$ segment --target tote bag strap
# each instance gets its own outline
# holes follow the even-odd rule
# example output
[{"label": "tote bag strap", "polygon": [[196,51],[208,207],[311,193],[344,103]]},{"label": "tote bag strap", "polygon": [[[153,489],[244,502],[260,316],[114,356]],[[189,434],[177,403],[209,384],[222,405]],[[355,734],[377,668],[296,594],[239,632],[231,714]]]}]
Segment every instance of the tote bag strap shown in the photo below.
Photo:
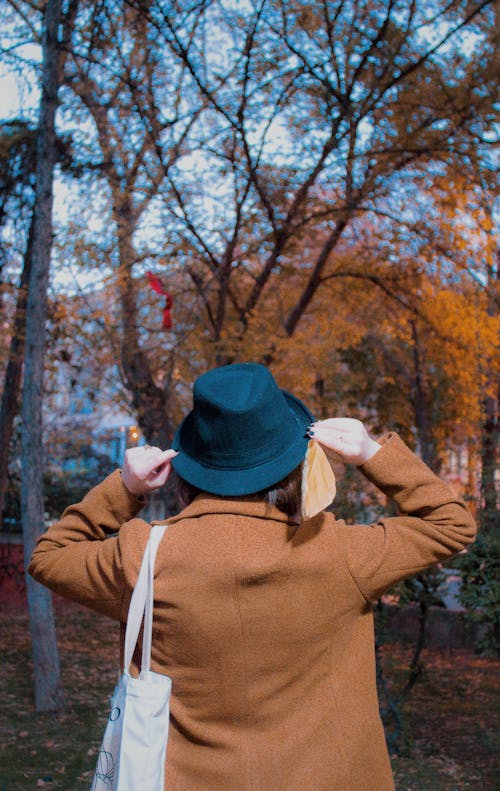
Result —
[{"label": "tote bag strap", "polygon": [[139,634],[141,623],[144,617],[142,656],[141,671],[150,670],[152,636],[154,571],[157,550],[166,529],[168,525],[154,525],[151,530],[142,561],[137,581],[131,598],[127,620],[124,649],[124,669],[129,671]]}]

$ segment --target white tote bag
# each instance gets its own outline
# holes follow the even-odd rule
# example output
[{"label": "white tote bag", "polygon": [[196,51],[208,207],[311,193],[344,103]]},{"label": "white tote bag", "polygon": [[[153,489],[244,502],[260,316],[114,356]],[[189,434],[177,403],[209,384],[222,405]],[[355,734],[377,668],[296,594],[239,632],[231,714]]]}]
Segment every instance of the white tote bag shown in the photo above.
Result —
[{"label": "white tote bag", "polygon": [[[172,683],[170,677],[150,671],[153,611],[153,588],[154,568],[157,549],[167,525],[155,525],[152,529],[146,548],[137,582],[131,598],[127,622],[124,649],[124,670],[115,689],[111,702],[111,711],[99,753],[91,791],[164,791],[164,772],[169,723],[169,705]],[[129,670],[144,615],[141,673],[138,678],[131,677]]]}]

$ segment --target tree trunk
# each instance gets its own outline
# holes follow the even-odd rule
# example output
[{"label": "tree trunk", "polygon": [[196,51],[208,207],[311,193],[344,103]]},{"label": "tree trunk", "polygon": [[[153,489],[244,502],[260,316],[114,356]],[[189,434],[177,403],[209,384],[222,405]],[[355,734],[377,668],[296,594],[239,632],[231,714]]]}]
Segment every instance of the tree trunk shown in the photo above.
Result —
[{"label": "tree trunk", "polygon": [[430,466],[435,466],[435,461],[429,429],[427,415],[427,408],[422,368],[422,364],[420,346],[416,321],[411,319],[411,326],[413,346],[414,366],[413,398],[416,430],[420,453],[424,462]]},{"label": "tree trunk", "polygon": [[[61,0],[48,0],[44,12],[42,86],[37,142],[36,186],[33,225],[32,265],[29,282],[26,323],[26,341],[22,412],[22,457],[21,502],[25,564],[32,554],[37,538],[44,530],[42,414],[43,381],[46,341],[47,293],[52,237],[53,174],[55,159],[55,118],[59,80],[59,55],[58,32],[61,16]],[[27,575],[27,595],[33,651],[35,690],[35,706],[37,711],[55,711],[61,707],[63,700],[51,594]]]},{"label": "tree trunk", "polygon": [[[499,521],[497,504],[498,496],[496,477],[498,446],[500,431],[499,406],[500,402],[500,383],[496,384],[496,397],[492,395],[485,397],[483,404],[484,420],[482,430],[481,461],[481,524],[484,529],[490,532],[499,527]],[[500,250],[497,250],[496,261],[496,272],[492,269],[488,285],[489,295],[488,313],[492,316],[497,315],[499,308],[498,300],[499,296],[498,288],[500,281]]]},{"label": "tree trunk", "polygon": [[481,461],[481,499],[482,503],[481,514],[481,524],[484,529],[491,532],[499,525],[498,509],[497,504],[498,497],[496,477],[497,463],[497,453],[499,433],[499,424],[498,405],[500,401],[500,391],[497,398],[487,397],[484,402],[484,410],[485,416],[482,434]]},{"label": "tree trunk", "polygon": [[15,416],[18,412],[24,355],[27,293],[31,269],[33,233],[33,219],[30,227],[22,274],[20,281],[10,344],[8,361],[5,376],[0,408],[0,432],[2,439],[0,446],[0,528],[1,530],[8,476],[8,464]]}]

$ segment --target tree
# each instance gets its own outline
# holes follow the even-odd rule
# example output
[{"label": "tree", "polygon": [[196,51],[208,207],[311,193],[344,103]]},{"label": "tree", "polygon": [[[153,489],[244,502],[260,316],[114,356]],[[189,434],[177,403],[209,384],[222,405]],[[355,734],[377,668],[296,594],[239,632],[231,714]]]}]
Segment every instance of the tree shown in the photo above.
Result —
[{"label": "tree", "polygon": [[[334,16],[328,5],[264,2],[249,10],[218,9],[213,3],[175,17],[173,3],[133,4],[148,17],[149,25],[184,65],[184,94],[198,94],[204,107],[192,132],[199,150],[195,175],[191,179],[182,168],[173,169],[161,191],[171,226],[166,248],[173,262],[165,272],[182,271],[195,292],[216,363],[233,360],[257,316],[268,287],[275,288],[285,268],[293,266],[298,275],[294,297],[279,322],[290,337],[325,282],[333,276],[373,281],[378,273],[352,264],[344,271],[343,242],[353,243],[362,218],[388,217],[394,204],[393,223],[399,222],[401,201],[407,201],[422,174],[461,154],[471,142],[468,135],[472,115],[488,124],[491,96],[473,93],[493,66],[483,50],[481,63],[462,54],[460,34],[488,11],[488,3],[477,3],[462,16],[456,7],[432,6],[423,2],[401,10],[393,3],[380,10],[368,3],[340,3]],[[209,191],[222,194],[226,211],[217,213]],[[213,40],[226,41],[224,59],[209,48]],[[273,357],[271,342],[260,353],[268,363]],[[432,42],[418,32],[426,25],[433,34]],[[393,255],[391,269],[402,269]],[[303,240],[315,238],[314,249]],[[450,61],[454,61],[455,77],[450,74]],[[279,146],[271,137],[280,132]]]},{"label": "tree", "polygon": [[[221,299],[236,300],[230,284],[248,259],[244,242],[250,228],[241,220],[252,217],[253,249],[261,254],[257,265],[254,260],[247,290],[236,302],[240,315],[249,318],[267,281],[278,274],[280,258],[290,258],[294,242],[309,228],[322,239],[311,262],[303,262],[304,280],[299,298],[283,320],[290,335],[334,262],[333,252],[356,217],[377,210],[377,198],[386,201],[401,172],[414,173],[420,161],[425,168],[435,158],[438,162],[464,140],[460,132],[471,112],[471,104],[456,101],[465,87],[461,82],[444,90],[448,72],[447,57],[439,54],[448,46],[459,57],[454,37],[487,7],[487,2],[471,7],[464,19],[442,8],[432,21],[426,3],[408,9],[403,20],[393,3],[383,11],[365,4],[342,2],[331,20],[326,5],[263,3],[251,11],[223,12],[220,18],[209,4],[206,23],[215,26],[220,37],[227,36],[227,65],[205,54],[206,41],[186,23],[175,20],[170,3],[159,3],[147,7],[152,26],[184,63],[192,79],[191,89],[199,92],[212,110],[200,119],[211,142],[204,167],[219,187],[226,171],[230,178],[226,194],[229,211],[220,221],[217,242],[209,240],[187,184],[172,184],[168,196],[177,202],[178,233],[191,239],[195,252],[219,284],[210,312],[215,340],[220,333]],[[421,23],[436,24],[439,18],[444,30],[432,46],[416,32]],[[274,151],[269,132],[279,124],[284,128],[282,151]],[[483,98],[476,103],[479,111],[491,101]],[[198,171],[198,187],[203,190],[204,182]],[[344,41],[342,54],[334,46]],[[472,76],[463,77],[469,88]]]},{"label": "tree", "polygon": [[[36,180],[30,277],[29,281],[26,326],[26,346],[22,409],[22,474],[21,497],[24,550],[25,558],[31,557],[37,537],[44,531],[43,476],[43,442],[42,411],[47,291],[52,241],[53,172],[55,160],[55,118],[59,80],[59,27],[61,20],[61,0],[48,0],[44,13],[43,41],[42,92],[37,138]],[[35,687],[35,703],[37,711],[51,711],[60,709],[62,702],[59,661],[55,632],[51,594],[27,575],[27,591],[33,652]]]},{"label": "tree", "polygon": [[[10,225],[10,232],[14,228],[17,242],[17,256],[22,257],[22,268],[17,288],[10,332],[10,338],[0,403],[0,425],[3,441],[0,447],[0,522],[1,526],[8,478],[8,467],[15,420],[18,413],[23,370],[27,292],[31,269],[34,218],[33,207],[36,160],[36,128],[20,119],[3,124],[3,133],[0,137],[0,227]],[[57,160],[63,170],[71,170],[71,151],[65,138],[59,135],[56,139]],[[64,17],[64,37],[68,37],[71,26],[73,10]],[[12,247],[7,238],[3,247],[0,268],[8,262],[7,250]]]},{"label": "tree", "polygon": [[[16,226],[22,234],[22,218],[27,208],[32,211],[32,183],[35,165],[35,132],[28,124],[21,122],[5,123],[0,141],[1,163],[0,186],[0,230],[11,214],[15,213],[17,220]],[[30,274],[32,233],[30,232],[27,239],[23,268],[18,288],[5,374],[0,406],[0,423],[3,441],[0,447],[0,525],[2,521],[8,473],[8,464],[15,417],[18,411],[24,350],[24,332],[26,313],[27,286]],[[15,202],[15,212],[12,211],[12,202]],[[6,248],[2,247],[4,257]]]}]

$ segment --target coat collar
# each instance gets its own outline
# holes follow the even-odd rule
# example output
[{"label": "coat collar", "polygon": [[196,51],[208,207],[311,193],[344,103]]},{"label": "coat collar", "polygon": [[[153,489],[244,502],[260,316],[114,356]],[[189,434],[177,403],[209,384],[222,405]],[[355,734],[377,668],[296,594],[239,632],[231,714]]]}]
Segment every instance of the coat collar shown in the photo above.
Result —
[{"label": "coat collar", "polygon": [[277,508],[262,501],[256,501],[244,498],[224,498],[213,495],[203,494],[197,496],[194,501],[177,515],[167,520],[169,524],[173,524],[183,519],[197,518],[209,514],[234,514],[282,522],[297,525],[300,521],[288,516]]}]

